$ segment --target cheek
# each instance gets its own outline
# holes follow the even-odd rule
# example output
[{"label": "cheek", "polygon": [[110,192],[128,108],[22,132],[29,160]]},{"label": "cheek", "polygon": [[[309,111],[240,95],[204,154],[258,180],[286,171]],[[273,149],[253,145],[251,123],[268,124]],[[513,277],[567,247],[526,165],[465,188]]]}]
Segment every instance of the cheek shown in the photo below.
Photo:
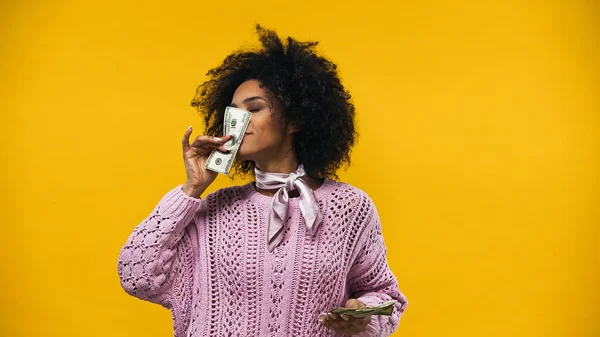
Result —
[{"label": "cheek", "polygon": [[251,123],[250,127],[253,133],[257,135],[262,139],[266,141],[279,139],[281,135],[281,128],[278,123],[276,119],[267,115],[265,116],[261,116]]},{"label": "cheek", "polygon": [[281,122],[279,118],[269,118],[268,122],[264,127],[265,131],[270,135],[270,138],[279,140],[283,138],[284,133],[284,129]]},{"label": "cheek", "polygon": [[245,146],[246,150],[252,149],[253,151],[280,145],[283,141],[284,135],[280,120],[277,115],[273,115],[268,111],[252,114],[248,130],[252,133],[247,139]]}]

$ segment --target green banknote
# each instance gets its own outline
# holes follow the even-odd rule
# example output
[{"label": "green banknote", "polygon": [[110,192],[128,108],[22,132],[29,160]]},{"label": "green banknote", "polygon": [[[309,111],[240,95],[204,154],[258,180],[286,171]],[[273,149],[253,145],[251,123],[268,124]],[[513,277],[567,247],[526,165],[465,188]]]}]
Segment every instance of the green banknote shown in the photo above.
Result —
[{"label": "green banknote", "polygon": [[385,315],[389,316],[392,314],[396,300],[392,300],[376,306],[369,306],[358,308],[337,308],[330,311],[332,313],[338,314],[342,314],[355,317],[364,317],[374,315]]},{"label": "green banknote", "polygon": [[216,150],[210,154],[205,166],[207,169],[227,175],[230,171],[234,160],[243,139],[251,117],[251,113],[245,110],[231,107],[227,107],[224,114],[224,136],[231,135],[234,137],[223,145],[230,150],[227,154]]}]

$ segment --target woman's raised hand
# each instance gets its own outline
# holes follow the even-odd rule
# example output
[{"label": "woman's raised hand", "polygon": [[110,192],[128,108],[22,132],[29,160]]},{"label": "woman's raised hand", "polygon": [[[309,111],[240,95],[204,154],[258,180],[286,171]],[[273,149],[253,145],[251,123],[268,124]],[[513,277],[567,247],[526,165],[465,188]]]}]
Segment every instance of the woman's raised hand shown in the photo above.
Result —
[{"label": "woman's raised hand", "polygon": [[186,171],[187,179],[181,190],[189,196],[199,198],[206,188],[215,180],[218,173],[206,169],[205,166],[208,157],[212,151],[217,150],[224,152],[229,151],[222,145],[232,138],[230,135],[223,137],[215,137],[203,135],[196,137],[191,144],[189,138],[192,132],[191,125],[186,131],[182,139],[183,155]]}]

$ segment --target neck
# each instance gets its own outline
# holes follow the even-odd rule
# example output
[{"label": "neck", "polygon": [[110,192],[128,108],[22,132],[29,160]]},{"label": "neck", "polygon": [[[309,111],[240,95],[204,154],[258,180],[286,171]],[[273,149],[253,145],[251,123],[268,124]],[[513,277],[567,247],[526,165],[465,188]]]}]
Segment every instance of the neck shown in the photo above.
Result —
[{"label": "neck", "polygon": [[289,160],[277,161],[255,162],[255,166],[262,171],[272,173],[281,173],[288,174],[294,171],[298,168],[299,165],[294,155],[294,158]]},{"label": "neck", "polygon": [[259,157],[254,158],[254,162],[256,167],[264,172],[289,174],[297,169],[299,165],[296,154],[292,147],[291,143],[285,142],[286,146],[281,146],[263,154]]}]

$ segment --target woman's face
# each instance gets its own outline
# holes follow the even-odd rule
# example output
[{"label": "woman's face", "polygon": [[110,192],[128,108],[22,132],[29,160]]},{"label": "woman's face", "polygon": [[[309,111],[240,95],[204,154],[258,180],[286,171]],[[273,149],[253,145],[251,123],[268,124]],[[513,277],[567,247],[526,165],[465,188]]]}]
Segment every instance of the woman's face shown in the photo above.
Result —
[{"label": "woman's face", "polygon": [[258,80],[252,79],[246,81],[239,86],[235,92],[232,99],[231,106],[243,109],[252,113],[248,128],[238,151],[237,157],[241,160],[251,160],[257,163],[279,158],[283,154],[291,149],[291,127],[284,128],[281,115],[280,106],[277,102],[270,102],[266,91]]}]

